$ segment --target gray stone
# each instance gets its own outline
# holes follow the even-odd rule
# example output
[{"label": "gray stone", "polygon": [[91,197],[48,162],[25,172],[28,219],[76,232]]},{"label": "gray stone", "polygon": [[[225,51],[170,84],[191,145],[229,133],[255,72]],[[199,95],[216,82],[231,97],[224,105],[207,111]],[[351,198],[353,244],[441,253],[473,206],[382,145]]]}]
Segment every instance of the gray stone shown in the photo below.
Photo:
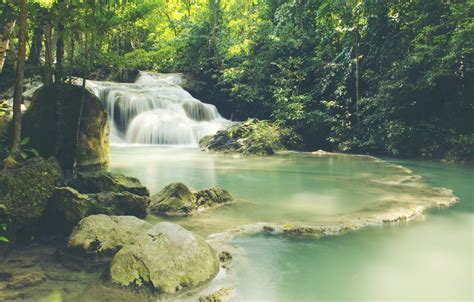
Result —
[{"label": "gray stone", "polygon": [[164,222],[152,227],[139,237],[134,244],[124,246],[114,257],[108,271],[107,278],[111,284],[155,295],[160,294],[172,294],[180,291],[194,288],[207,282],[214,278],[219,269],[218,259],[214,250],[202,239],[178,225]]}]

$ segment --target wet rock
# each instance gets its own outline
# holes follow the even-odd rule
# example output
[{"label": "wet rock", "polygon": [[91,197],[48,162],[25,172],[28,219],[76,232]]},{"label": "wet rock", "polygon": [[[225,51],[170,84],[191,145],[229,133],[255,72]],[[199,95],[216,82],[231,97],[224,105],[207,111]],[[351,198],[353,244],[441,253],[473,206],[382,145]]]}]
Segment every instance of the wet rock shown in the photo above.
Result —
[{"label": "wet rock", "polygon": [[181,215],[188,215],[193,211],[197,210],[196,198],[192,191],[188,187],[182,183],[172,183],[164,188],[156,195],[152,197],[152,201],[150,205],[150,211],[155,214],[164,214],[180,216]]},{"label": "wet rock", "polygon": [[107,172],[100,172],[96,173],[79,173],[77,177],[67,183],[68,186],[73,188],[80,192],[85,194],[90,193],[113,192],[127,192],[141,196],[149,196],[150,194],[148,189],[144,186],[141,183],[137,178],[125,176],[120,174],[115,174]]},{"label": "wet rock", "polygon": [[13,220],[12,226],[20,230],[25,226],[30,226],[38,221],[47,205],[47,202],[53,193],[57,182],[62,178],[62,173],[58,163],[55,159],[46,160],[38,157],[20,163],[16,168],[0,171],[0,208],[2,208],[2,212]]},{"label": "wet rock", "polygon": [[68,245],[69,250],[77,254],[87,256],[112,256],[125,245],[135,243],[138,235],[144,232],[151,227],[151,224],[132,216],[118,216],[92,215],[81,220],[77,226],[73,230],[69,238]]},{"label": "wet rock", "polygon": [[71,232],[72,228],[82,219],[88,216],[97,214],[118,215],[130,215],[142,218],[146,216],[146,210],[150,202],[149,197],[135,195],[128,192],[119,193],[113,192],[109,192],[94,194],[82,194],[70,187],[61,187],[56,189],[50,200],[43,216],[43,224],[44,228],[47,232],[54,233],[60,232],[67,235]]},{"label": "wet rock", "polygon": [[6,280],[7,288],[13,290],[22,289],[26,287],[36,286],[42,283],[47,280],[47,278],[43,273],[34,271],[34,272],[16,274],[12,275],[9,279]]},{"label": "wet rock", "polygon": [[2,289],[0,285],[0,301],[5,300],[13,300],[23,298],[25,295],[21,292],[20,291],[6,290]]},{"label": "wet rock", "polygon": [[128,288],[132,290],[154,295],[163,294],[170,294],[194,288],[213,279],[217,273],[219,268],[216,252],[202,239],[178,225],[165,222],[155,225],[139,236],[134,244],[125,245],[113,258],[106,278],[111,285]]},{"label": "wet rock", "polygon": [[229,153],[240,153],[246,155],[272,155],[277,151],[283,149],[283,131],[275,124],[268,121],[260,121],[256,119],[250,119],[242,123],[235,123],[228,127],[227,129],[219,131],[213,136],[204,137],[199,143],[202,150],[207,151],[213,151]]},{"label": "wet rock", "polygon": [[35,256],[25,256],[27,257],[22,257],[7,259],[4,264],[5,266],[17,268],[30,268],[34,266],[40,262],[40,258]]},{"label": "wet rock", "polygon": [[233,201],[233,199],[229,192],[223,189],[219,188],[211,188],[209,189],[205,189],[201,190],[196,193],[196,199],[198,207],[210,207],[214,206],[218,204],[228,203]]},{"label": "wet rock", "polygon": [[225,302],[229,300],[233,295],[235,291],[231,288],[222,288],[208,296],[203,296],[199,297],[199,302]]},{"label": "wet rock", "polygon": [[31,105],[23,116],[22,129],[22,136],[30,138],[29,146],[36,149],[42,156],[47,157],[53,156],[57,158],[63,170],[72,171],[73,167],[83,171],[93,171],[107,169],[109,162],[109,136],[108,115],[105,107],[99,99],[93,93],[86,89],[85,94],[79,132],[79,140],[77,144],[77,130],[81,100],[83,96],[83,90],[80,86],[62,83],[47,85],[36,90],[33,96]]},{"label": "wet rock", "polygon": [[231,253],[227,251],[221,251],[219,254],[219,259],[221,263],[225,264],[229,264],[232,260],[233,258]]},{"label": "wet rock", "polygon": [[222,204],[233,202],[233,199],[229,192],[223,189],[217,188],[204,189],[194,192],[192,190],[182,183],[172,183],[166,187],[156,195],[152,196],[152,200],[149,208],[152,213],[156,215],[179,216],[184,216],[189,215],[199,210],[216,206]]}]

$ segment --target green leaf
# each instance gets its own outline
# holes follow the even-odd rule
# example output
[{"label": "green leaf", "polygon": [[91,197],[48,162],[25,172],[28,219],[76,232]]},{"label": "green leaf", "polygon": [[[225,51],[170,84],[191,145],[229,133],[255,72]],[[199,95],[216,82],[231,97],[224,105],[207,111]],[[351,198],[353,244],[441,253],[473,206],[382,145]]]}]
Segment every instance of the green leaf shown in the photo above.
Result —
[{"label": "green leaf", "polygon": [[20,152],[20,156],[24,159],[26,160],[28,156],[25,152]]},{"label": "green leaf", "polygon": [[35,155],[33,156],[39,157],[40,156],[38,151],[36,149],[32,148],[29,150],[29,151]]},{"label": "green leaf", "polygon": [[10,243],[10,242],[6,237],[2,236],[0,236],[0,242]]},{"label": "green leaf", "polygon": [[30,139],[29,137],[26,137],[22,139],[21,144],[23,146],[29,143]]}]

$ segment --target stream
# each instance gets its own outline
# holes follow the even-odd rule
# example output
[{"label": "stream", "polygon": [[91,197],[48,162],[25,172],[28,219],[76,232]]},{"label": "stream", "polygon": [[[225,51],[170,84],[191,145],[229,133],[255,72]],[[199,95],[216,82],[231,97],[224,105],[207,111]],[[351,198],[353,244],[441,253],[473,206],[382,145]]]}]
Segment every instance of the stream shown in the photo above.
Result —
[{"label": "stream", "polygon": [[[200,152],[197,144],[201,138],[224,128],[232,122],[221,117],[215,106],[204,103],[194,98],[180,86],[183,80],[180,75],[141,74],[135,84],[88,81],[87,85],[107,106],[111,120],[111,172],[137,177],[154,195],[171,182],[182,182],[195,189],[218,187],[226,188],[235,198],[236,202],[184,218],[166,218],[208,239],[211,245],[231,250],[234,257],[228,269],[223,269],[216,279],[199,294],[208,294],[222,287],[235,289],[231,301],[350,301],[412,300],[471,301],[474,297],[473,166],[424,161],[406,161],[320,152],[309,153],[283,152],[271,157],[247,157]],[[33,263],[47,273],[48,279],[42,286],[33,288],[22,298],[11,301],[131,301],[137,297],[106,289],[98,285],[99,273],[90,274],[67,270],[53,262],[40,263]],[[32,257],[49,259],[55,249],[39,246]],[[164,219],[148,215],[147,221],[158,222]],[[32,251],[20,250],[12,258]],[[195,301],[195,296],[180,299]]]}]

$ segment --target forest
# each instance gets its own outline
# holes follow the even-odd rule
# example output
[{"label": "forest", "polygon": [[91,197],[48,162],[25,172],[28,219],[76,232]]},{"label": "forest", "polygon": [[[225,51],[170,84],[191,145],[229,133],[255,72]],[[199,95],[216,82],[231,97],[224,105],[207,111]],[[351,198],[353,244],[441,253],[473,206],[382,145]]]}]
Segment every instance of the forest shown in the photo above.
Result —
[{"label": "forest", "polygon": [[[284,142],[290,150],[323,150],[415,158],[424,157],[463,160],[472,158],[474,149],[472,76],[474,7],[471,1],[425,0],[410,1],[254,0],[79,1],[28,1],[27,9],[25,73],[27,77],[41,76],[42,82],[60,81],[72,76],[100,79],[104,74],[129,69],[150,70],[160,72],[184,72],[197,80],[192,92],[199,98],[218,107],[225,117],[235,120],[254,118],[274,121],[286,130]],[[17,56],[19,27],[15,23],[19,8],[14,1],[4,1],[1,7],[3,36],[0,50],[2,73],[1,88],[5,89],[13,84]]]},{"label": "forest", "polygon": [[78,302],[183,301],[215,302],[242,301],[474,301],[473,267],[474,91],[474,2],[470,0],[0,0],[0,301]]}]

